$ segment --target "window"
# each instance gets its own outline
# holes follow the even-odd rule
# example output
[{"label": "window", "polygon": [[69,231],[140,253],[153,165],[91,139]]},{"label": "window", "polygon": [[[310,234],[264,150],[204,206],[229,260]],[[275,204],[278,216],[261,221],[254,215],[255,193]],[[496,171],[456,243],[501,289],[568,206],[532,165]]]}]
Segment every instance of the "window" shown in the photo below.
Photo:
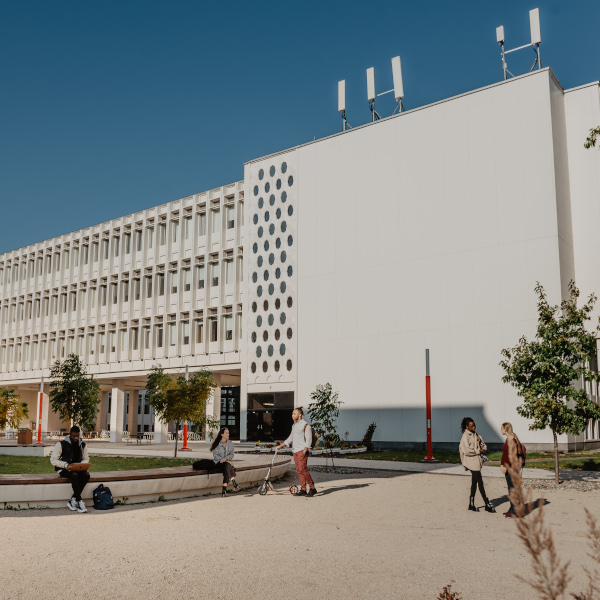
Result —
[{"label": "window", "polygon": [[123,281],[121,282],[123,298],[123,302],[128,302],[129,300],[129,282],[127,281]]},{"label": "window", "polygon": [[226,315],[224,321],[225,319],[225,339],[228,340],[232,340],[233,338],[233,316],[231,315]]},{"label": "window", "polygon": [[77,292],[73,291],[72,293],[71,291],[71,309],[73,312],[76,311],[77,307]]},{"label": "window", "polygon": [[140,290],[141,286],[139,278],[135,278],[134,280],[133,278],[133,290],[134,300],[137,300],[136,301],[140,299],[141,292]]},{"label": "window", "polygon": [[116,237],[113,237],[114,254],[115,258],[119,256],[119,252],[120,238],[115,236]]},{"label": "window", "polygon": [[93,310],[95,308],[96,304],[96,288],[90,288],[90,306]]},{"label": "window", "polygon": [[225,281],[226,285],[229,285],[233,283],[233,260],[226,260],[225,263]]},{"label": "window", "polygon": [[191,287],[191,272],[190,268],[184,268],[182,273],[183,281],[183,285],[184,291],[190,291]]},{"label": "window", "polygon": [[112,282],[114,283],[111,283],[111,301],[112,305],[117,304],[118,298],[118,285],[116,282]]},{"label": "window", "polygon": [[156,325],[156,347],[158,348],[162,348],[163,346],[163,326],[161,323],[160,325]]},{"label": "window", "polygon": [[231,229],[234,228],[235,222],[235,210],[233,206],[228,206],[227,209],[227,229]]},{"label": "window", "polygon": [[169,273],[170,285],[170,293],[172,294],[176,294],[178,290],[178,275],[177,271],[170,271]]},{"label": "window", "polygon": [[73,266],[76,267],[80,266],[79,265],[79,250],[78,248],[74,248],[72,251],[73,262]]},{"label": "window", "polygon": [[44,307],[43,309],[45,318],[46,317],[48,317],[49,313],[49,307],[50,301],[48,297],[45,297],[43,300]]},{"label": "window", "polygon": [[[59,253],[55,253],[54,258],[54,272],[58,272],[60,268],[60,255]],[[15,270],[16,278],[18,281],[18,266]]]},{"label": "window", "polygon": [[132,350],[136,351],[137,349],[138,351],[139,339],[138,340],[139,333],[139,327],[135,327],[131,329],[132,345]]},{"label": "window", "polygon": [[216,234],[220,232],[220,211],[221,210],[218,209],[211,211],[212,225],[212,234]]},{"label": "window", "polygon": [[63,267],[64,269],[68,269],[69,267],[69,252],[70,251],[66,250],[63,253]]},{"label": "window", "polygon": [[131,235],[130,233],[126,233],[124,234],[125,250],[125,254],[130,254],[131,250]]},{"label": "window", "polygon": [[150,326],[145,326],[143,329],[143,337],[144,349],[150,349],[151,339],[151,331]]},{"label": "window", "polygon": [[197,271],[197,288],[200,289],[204,289],[205,285],[205,269],[204,265],[199,265],[196,267]]},{"label": "window", "polygon": [[120,332],[120,337],[121,345],[120,343],[121,352],[126,352],[127,350],[127,330],[125,329],[121,329]]},{"label": "window", "polygon": [[105,349],[106,351],[105,344],[105,334],[106,333],[102,332],[99,335],[99,350],[100,354],[105,354]]},{"label": "window", "polygon": [[82,260],[83,264],[87,265],[88,264],[89,256],[89,245],[84,245],[82,249],[83,253],[83,256]]},{"label": "window", "polygon": [[80,334],[77,338],[77,345],[76,352],[79,356],[83,356],[83,352],[84,336]]},{"label": "window", "polygon": [[198,236],[201,237],[206,235],[206,213],[200,213],[198,216]]},{"label": "window", "polygon": [[196,319],[196,338],[195,342],[198,344],[203,342],[203,321],[200,317],[200,319]]},{"label": "window", "polygon": [[178,239],[179,223],[179,221],[171,221],[172,238],[172,242],[173,244],[177,243]]},{"label": "window", "polygon": [[210,341],[212,342],[216,342],[218,338],[218,328],[217,319],[213,317],[213,318],[210,319]]},{"label": "window", "polygon": [[160,273],[156,275],[157,279],[158,295],[163,297],[164,293],[164,273]]},{"label": "window", "polygon": [[35,300],[34,311],[35,318],[40,318],[41,303],[39,298]]},{"label": "window", "polygon": [[66,313],[67,307],[67,295],[66,293],[62,293],[61,296],[61,313]]},{"label": "window", "polygon": [[106,285],[102,285],[100,286],[101,306],[106,306],[107,302],[107,287]]},{"label": "window", "polygon": [[219,280],[219,266],[218,262],[216,263],[211,264],[211,286],[216,287],[214,286],[218,286]]},{"label": "window", "polygon": [[166,241],[166,224],[162,222],[159,226],[159,245],[161,246],[165,245]]},{"label": "window", "polygon": [[169,346],[173,346],[172,347],[176,345],[176,323],[174,322],[170,322],[172,323],[168,323],[168,332]]},{"label": "window", "polygon": [[145,286],[146,292],[146,298],[152,298],[152,276],[151,275],[145,277],[145,282],[146,282]]},{"label": "window", "polygon": [[88,335],[88,352],[90,356],[93,356],[95,351],[94,340],[94,334],[92,333]]},{"label": "window", "polygon": [[142,236],[143,234],[141,229],[138,230],[137,229],[135,233],[136,237],[136,252],[140,252],[142,248]]},{"label": "window", "polygon": [[111,353],[117,352],[116,351],[116,332],[114,331],[109,331],[109,348]]},{"label": "window", "polygon": [[192,216],[188,216],[184,218],[184,237],[185,241],[190,239],[190,235],[192,222]]},{"label": "window", "polygon": [[103,253],[102,251],[103,260],[107,260],[109,257],[109,240],[107,239],[102,240],[103,246]]},{"label": "window", "polygon": [[190,341],[189,336],[190,331],[189,330],[189,320],[186,320],[182,321],[182,342],[184,345],[188,345]]},{"label": "window", "polygon": [[93,242],[92,249],[92,256],[93,262],[98,262],[99,254],[99,243],[97,242]]},{"label": "window", "polygon": [[147,230],[147,246],[149,249],[153,248],[154,227],[147,227],[146,232]]}]

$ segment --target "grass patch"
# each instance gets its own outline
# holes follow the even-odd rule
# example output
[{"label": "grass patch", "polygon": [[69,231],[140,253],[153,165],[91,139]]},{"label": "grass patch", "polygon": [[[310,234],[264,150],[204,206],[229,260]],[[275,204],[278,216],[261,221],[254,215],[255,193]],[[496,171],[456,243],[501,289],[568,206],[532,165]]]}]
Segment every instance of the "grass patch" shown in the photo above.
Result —
[{"label": "grass patch", "polygon": [[[180,459],[144,457],[90,456],[91,463],[90,472],[113,471],[145,469],[190,465],[195,461],[191,459]],[[50,463],[49,457],[38,457],[0,456],[0,474],[23,474],[46,473],[55,473],[54,467]]]}]

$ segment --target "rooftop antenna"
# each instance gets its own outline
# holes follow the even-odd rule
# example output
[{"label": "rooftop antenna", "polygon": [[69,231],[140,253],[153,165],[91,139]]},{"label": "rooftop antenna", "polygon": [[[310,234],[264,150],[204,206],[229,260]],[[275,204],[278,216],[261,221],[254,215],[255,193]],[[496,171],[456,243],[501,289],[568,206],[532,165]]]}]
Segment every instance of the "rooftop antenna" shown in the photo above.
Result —
[{"label": "rooftop antenna", "polygon": [[338,82],[338,111],[341,115],[342,119],[342,131],[345,131],[346,129],[351,127],[346,118],[346,80],[342,80]]},{"label": "rooftop antenna", "polygon": [[533,71],[537,63],[538,69],[542,68],[541,56],[540,52],[541,34],[539,14],[539,7],[529,11],[530,29],[531,43],[509,50],[504,49],[505,40],[504,27],[500,26],[496,28],[496,32],[497,42],[501,47],[502,66],[503,70],[504,80],[507,80],[507,74],[514,78],[514,74],[508,70],[505,55],[509,53],[517,51],[532,46],[536,54],[535,60],[529,72]]},{"label": "rooftop antenna", "polygon": [[373,67],[367,69],[366,73],[367,77],[367,94],[369,103],[369,107],[372,113],[372,122],[381,118],[375,109],[375,99],[380,96],[393,92],[396,100],[396,106],[393,110],[392,115],[398,110],[400,113],[403,109],[402,99],[404,94],[403,89],[403,85],[401,65],[401,60],[399,55],[391,59],[393,80],[393,89],[377,94],[375,87],[375,75]]}]

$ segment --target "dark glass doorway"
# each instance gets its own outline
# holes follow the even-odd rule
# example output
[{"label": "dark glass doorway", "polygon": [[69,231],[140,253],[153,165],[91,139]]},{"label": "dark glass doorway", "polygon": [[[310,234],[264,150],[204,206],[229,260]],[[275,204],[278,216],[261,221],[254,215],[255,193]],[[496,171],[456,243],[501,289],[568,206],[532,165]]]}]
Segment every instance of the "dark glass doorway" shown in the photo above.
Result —
[{"label": "dark glass doorway", "polygon": [[221,426],[227,426],[230,433],[230,439],[240,440],[240,386],[221,387]]},{"label": "dark glass doorway", "polygon": [[294,397],[294,392],[279,392],[275,393],[248,394],[248,414],[247,425],[248,441],[272,442],[278,440],[283,441],[288,437],[292,426],[292,416]]}]

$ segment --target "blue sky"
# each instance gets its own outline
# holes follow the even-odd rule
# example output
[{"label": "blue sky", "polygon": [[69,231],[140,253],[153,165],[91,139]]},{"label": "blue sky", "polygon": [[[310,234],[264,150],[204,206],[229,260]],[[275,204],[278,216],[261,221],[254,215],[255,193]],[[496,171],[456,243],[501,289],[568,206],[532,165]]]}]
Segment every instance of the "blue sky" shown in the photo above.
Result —
[{"label": "blue sky", "polygon": [[[354,125],[369,121],[364,69],[375,66],[378,92],[391,88],[391,56],[402,56],[406,108],[412,108],[501,80],[502,74],[494,28],[503,23],[509,49],[529,42],[528,9],[540,6],[543,64],[552,68],[565,89],[598,79],[600,48],[597,39],[600,3],[591,1],[559,2],[542,0],[490,2],[474,1],[366,2],[362,1],[248,2],[163,1],[0,1],[0,115],[0,168],[1,252],[241,179],[244,161],[338,131],[337,80],[347,79],[348,119]],[[532,49],[509,55],[509,67],[516,75],[527,71],[533,60]],[[383,116],[394,108],[390,94],[377,102]]]}]

